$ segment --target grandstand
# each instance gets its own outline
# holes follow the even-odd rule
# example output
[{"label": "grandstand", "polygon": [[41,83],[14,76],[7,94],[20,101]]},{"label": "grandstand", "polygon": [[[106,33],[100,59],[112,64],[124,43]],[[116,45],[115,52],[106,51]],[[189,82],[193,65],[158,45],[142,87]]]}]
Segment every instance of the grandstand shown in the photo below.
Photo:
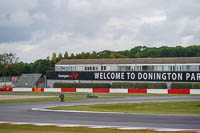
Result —
[{"label": "grandstand", "polygon": [[44,87],[44,80],[42,76],[42,74],[22,74],[15,84],[13,85],[16,87],[24,87],[22,88],[27,87],[33,87],[31,88],[36,87]]}]

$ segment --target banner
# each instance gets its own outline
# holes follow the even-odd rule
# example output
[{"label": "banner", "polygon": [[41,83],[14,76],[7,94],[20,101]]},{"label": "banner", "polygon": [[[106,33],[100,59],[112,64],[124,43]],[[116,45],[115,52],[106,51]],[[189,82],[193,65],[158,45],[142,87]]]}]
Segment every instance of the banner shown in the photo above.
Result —
[{"label": "banner", "polygon": [[102,80],[107,81],[105,80],[112,81],[169,81],[188,82],[199,82],[200,80],[200,72],[127,72],[129,71],[125,72],[107,71],[89,71],[87,72],[47,72],[47,79],[58,80]]}]

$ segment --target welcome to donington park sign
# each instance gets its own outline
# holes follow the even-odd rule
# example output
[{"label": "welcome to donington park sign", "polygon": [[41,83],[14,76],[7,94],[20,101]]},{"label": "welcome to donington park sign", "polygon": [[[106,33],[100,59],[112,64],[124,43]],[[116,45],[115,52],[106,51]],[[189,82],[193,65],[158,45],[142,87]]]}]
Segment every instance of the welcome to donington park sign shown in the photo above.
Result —
[{"label": "welcome to donington park sign", "polygon": [[200,82],[200,72],[158,72],[125,72],[107,71],[102,72],[98,71],[90,71],[88,72],[47,72],[47,79],[56,80],[97,80],[120,81],[167,81],[186,82]]}]

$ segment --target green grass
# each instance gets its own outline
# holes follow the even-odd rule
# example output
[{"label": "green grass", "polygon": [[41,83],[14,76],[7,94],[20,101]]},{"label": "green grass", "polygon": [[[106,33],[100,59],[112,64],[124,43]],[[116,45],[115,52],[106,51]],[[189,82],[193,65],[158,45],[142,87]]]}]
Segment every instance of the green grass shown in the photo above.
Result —
[{"label": "green grass", "polygon": [[160,131],[156,131],[138,130],[123,130],[115,129],[101,128],[95,129],[95,128],[77,127],[62,127],[46,126],[42,126],[24,125],[16,125],[4,124],[0,124],[0,133],[181,133],[179,132],[172,132]]},{"label": "green grass", "polygon": [[136,103],[128,103],[110,104],[103,104],[89,105],[71,106],[65,106],[50,108],[48,109],[57,110],[69,110],[88,111],[107,112],[114,112],[133,113],[138,113],[157,114],[183,114],[196,115],[200,115],[200,101],[185,101],[183,102],[161,102],[153,103],[155,102]]},{"label": "green grass", "polygon": [[[60,101],[60,98],[58,97],[49,97],[45,98],[37,98],[23,99],[19,99],[5,100],[0,100],[0,103],[12,103],[27,102],[35,102],[50,101]],[[82,100],[87,99],[83,96],[69,96],[64,98],[66,99],[64,100]]]},{"label": "green grass", "polygon": [[[34,98],[18,99],[2,100],[0,100],[0,104],[3,103],[12,103],[29,102],[34,102],[51,101],[60,101],[60,98],[58,97],[60,93],[45,93],[33,92],[29,93],[25,92],[14,92],[13,94],[13,92],[9,95],[21,95],[38,96],[55,96],[55,97],[39,98]],[[64,93],[65,95],[65,99],[66,101],[71,100],[82,100],[89,99],[93,100],[91,99],[97,99],[95,98],[86,98],[86,96],[88,93],[79,94],[71,93]],[[117,96],[111,96],[101,95],[97,95],[98,97],[98,99],[102,99],[117,98],[121,98],[123,97]],[[10,94],[9,93],[5,93],[2,95],[8,95]],[[1,92],[0,94],[1,96]],[[93,93],[92,95],[94,95]]]}]

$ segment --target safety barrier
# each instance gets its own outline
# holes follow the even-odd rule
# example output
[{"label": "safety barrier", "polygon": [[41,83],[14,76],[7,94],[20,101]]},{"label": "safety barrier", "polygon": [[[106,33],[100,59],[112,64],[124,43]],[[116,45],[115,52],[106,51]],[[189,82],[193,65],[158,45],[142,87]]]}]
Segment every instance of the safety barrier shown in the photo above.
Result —
[{"label": "safety barrier", "polygon": [[190,89],[168,89],[168,94],[190,94]]},{"label": "safety barrier", "polygon": [[81,92],[92,93],[93,91],[93,89],[91,88],[78,88],[77,87],[76,92]]},{"label": "safety barrier", "polygon": [[35,92],[44,92],[44,88],[32,88],[32,91]]},{"label": "safety barrier", "polygon": [[110,92],[111,93],[128,93],[128,89],[115,88],[113,90],[111,87]]},{"label": "safety barrier", "polygon": [[111,88],[0,88],[0,92],[19,92],[78,92],[95,93],[141,93],[158,94],[200,94],[200,89],[133,89],[135,88],[131,89]]},{"label": "safety barrier", "polygon": [[76,88],[61,88],[61,92],[76,92]]},{"label": "safety barrier", "polygon": [[110,89],[108,88],[93,88],[93,93],[109,93],[110,91]]},{"label": "safety barrier", "polygon": [[32,92],[33,89],[31,88],[13,88],[13,90],[11,91],[18,92],[24,92],[22,91]]},{"label": "safety barrier", "polygon": [[44,88],[44,92],[61,92],[61,88]]},{"label": "safety barrier", "polygon": [[152,94],[168,94],[168,89],[147,89],[147,93]]},{"label": "safety barrier", "polygon": [[147,93],[147,89],[128,89],[128,93]]},{"label": "safety barrier", "polygon": [[13,91],[13,89],[11,88],[0,88],[0,91]]}]

